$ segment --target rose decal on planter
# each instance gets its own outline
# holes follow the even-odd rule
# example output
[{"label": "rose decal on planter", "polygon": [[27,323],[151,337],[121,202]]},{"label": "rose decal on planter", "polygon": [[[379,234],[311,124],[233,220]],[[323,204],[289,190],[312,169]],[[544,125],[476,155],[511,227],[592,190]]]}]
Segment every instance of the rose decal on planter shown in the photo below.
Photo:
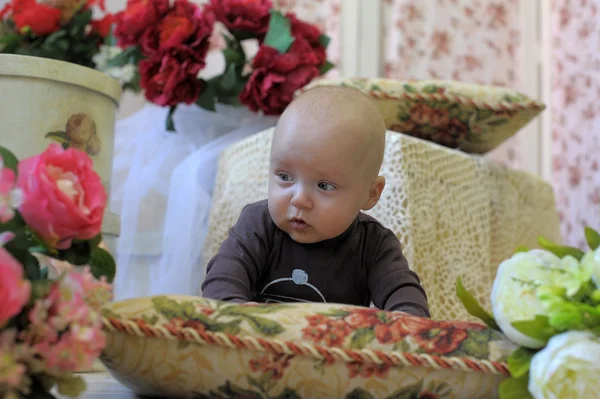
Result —
[{"label": "rose decal on planter", "polygon": [[100,153],[101,147],[101,142],[96,132],[96,128],[94,120],[88,115],[84,113],[77,113],[71,115],[67,121],[64,131],[56,131],[48,132],[44,137],[58,141],[65,149],[72,147],[85,151],[89,156],[96,156]]}]

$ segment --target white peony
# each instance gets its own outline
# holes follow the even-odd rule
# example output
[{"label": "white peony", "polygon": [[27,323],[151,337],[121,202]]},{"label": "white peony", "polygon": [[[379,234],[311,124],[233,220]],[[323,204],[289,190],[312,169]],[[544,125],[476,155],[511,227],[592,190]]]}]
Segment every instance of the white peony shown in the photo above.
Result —
[{"label": "white peony", "polygon": [[122,86],[130,82],[134,79],[137,68],[134,64],[127,64],[122,66],[108,67],[108,61],[122,53],[122,51],[119,47],[113,46],[102,45],[99,52],[94,55],[92,59],[96,66],[96,69],[107,74],[109,76],[117,80]]},{"label": "white peony", "polygon": [[555,336],[550,339],[547,346],[533,357],[530,367],[528,390],[535,399],[557,399],[594,398],[600,396],[600,341],[599,337],[589,332],[577,331],[570,331]]},{"label": "white peony", "polygon": [[98,53],[95,54],[92,58],[92,60],[95,64],[97,69],[101,71],[105,71],[108,66],[108,61],[113,58],[120,54],[123,50],[116,46],[101,45]]},{"label": "white peony", "polygon": [[120,84],[123,85],[132,81],[135,76],[136,71],[137,67],[132,64],[127,64],[121,67],[110,67],[104,72],[109,76],[119,81]]},{"label": "white peony", "polygon": [[596,250],[589,252],[585,254],[581,261],[582,268],[590,275],[596,287],[600,288],[600,246]]},{"label": "white peony", "polygon": [[529,348],[540,348],[544,346],[545,342],[534,339],[523,334],[513,327],[511,322],[532,320],[537,315],[546,315],[542,302],[537,298],[536,291],[537,287],[553,283],[556,279],[556,275],[564,272],[560,258],[545,250],[529,250],[531,251],[518,253],[500,264],[492,288],[491,298],[493,315],[502,332],[511,340],[521,346]]}]

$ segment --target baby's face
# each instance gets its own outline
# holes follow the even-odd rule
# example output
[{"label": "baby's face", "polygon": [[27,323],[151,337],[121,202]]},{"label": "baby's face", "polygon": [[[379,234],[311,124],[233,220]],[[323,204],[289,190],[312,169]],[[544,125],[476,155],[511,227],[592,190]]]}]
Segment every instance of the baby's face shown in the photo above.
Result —
[{"label": "baby's face", "polygon": [[333,238],[343,233],[348,228],[369,199],[370,190],[375,178],[368,173],[368,160],[363,141],[355,138],[356,134],[353,130],[363,128],[354,121],[330,121],[316,125],[309,120],[295,119],[283,126],[279,126],[271,150],[268,203],[271,216],[278,227],[290,235],[292,239],[300,243],[313,243]]}]

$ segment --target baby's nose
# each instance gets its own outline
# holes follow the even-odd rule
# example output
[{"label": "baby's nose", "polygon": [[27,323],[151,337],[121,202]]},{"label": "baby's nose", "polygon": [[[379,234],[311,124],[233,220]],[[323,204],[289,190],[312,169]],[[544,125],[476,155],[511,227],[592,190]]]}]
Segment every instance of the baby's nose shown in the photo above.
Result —
[{"label": "baby's nose", "polygon": [[304,190],[300,189],[295,191],[295,193],[291,200],[291,204],[297,208],[302,209],[311,209],[312,207],[312,201],[309,194]]}]

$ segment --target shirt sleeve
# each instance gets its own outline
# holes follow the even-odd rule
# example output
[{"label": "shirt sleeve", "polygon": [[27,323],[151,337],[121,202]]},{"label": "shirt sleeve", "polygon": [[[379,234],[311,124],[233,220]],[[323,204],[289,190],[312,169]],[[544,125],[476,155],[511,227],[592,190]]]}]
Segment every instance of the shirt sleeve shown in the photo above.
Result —
[{"label": "shirt sleeve", "polygon": [[229,231],[228,237],[221,246],[219,251],[210,261],[207,266],[207,273],[201,287],[203,297],[225,301],[243,303],[253,300],[253,288],[260,277],[260,272],[266,264],[271,244],[269,237],[270,225],[274,225],[269,216],[267,206],[253,204],[245,207],[236,223]]},{"label": "shirt sleeve", "polygon": [[384,228],[382,235],[375,235],[378,239],[372,240],[374,253],[373,260],[368,271],[368,283],[374,305],[379,308],[390,311],[401,311],[417,316],[430,317],[426,294],[420,283],[419,276],[408,267],[408,263],[402,252],[400,242],[392,231]]}]

